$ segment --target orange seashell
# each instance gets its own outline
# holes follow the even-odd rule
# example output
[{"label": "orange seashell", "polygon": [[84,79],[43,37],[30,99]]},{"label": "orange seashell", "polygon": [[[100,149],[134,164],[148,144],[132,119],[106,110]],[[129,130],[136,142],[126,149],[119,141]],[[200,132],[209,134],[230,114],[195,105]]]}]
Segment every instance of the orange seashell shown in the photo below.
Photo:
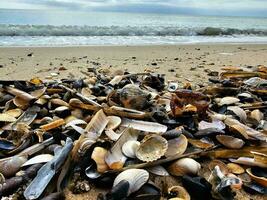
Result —
[{"label": "orange seashell", "polygon": [[64,125],[65,123],[64,119],[60,119],[56,120],[48,124],[47,124],[40,126],[41,129],[45,131],[48,131],[58,127]]}]

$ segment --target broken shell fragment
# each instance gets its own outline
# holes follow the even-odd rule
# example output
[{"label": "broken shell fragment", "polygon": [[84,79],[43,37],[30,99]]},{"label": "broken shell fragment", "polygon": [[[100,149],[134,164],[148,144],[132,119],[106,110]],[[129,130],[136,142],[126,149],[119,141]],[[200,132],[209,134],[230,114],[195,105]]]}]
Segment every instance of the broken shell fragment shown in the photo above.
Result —
[{"label": "broken shell fragment", "polygon": [[122,151],[124,155],[130,158],[136,158],[136,152],[140,145],[140,142],[139,141],[131,140],[129,141],[127,141],[122,147]]},{"label": "broken shell fragment", "polygon": [[59,127],[65,124],[65,123],[64,119],[59,119],[57,120],[56,120],[50,123],[40,126],[41,129],[45,131],[48,131]]},{"label": "broken shell fragment", "polygon": [[97,167],[97,171],[100,173],[102,173],[108,170],[108,166],[105,161],[105,157],[108,151],[105,149],[101,147],[95,147],[92,153],[91,157],[96,163]]},{"label": "broken shell fragment", "polygon": [[154,134],[146,136],[141,142],[140,145],[136,151],[136,157],[140,160],[147,162],[150,162],[158,159],[162,157],[166,152],[168,148],[168,141],[160,135],[159,135]]},{"label": "broken shell fragment", "polygon": [[186,189],[180,186],[173,186],[170,188],[168,188],[168,199],[171,200],[189,200],[191,199],[190,196],[186,190]]},{"label": "broken shell fragment", "polygon": [[114,130],[119,127],[122,121],[120,117],[116,116],[109,116],[107,117],[109,121],[106,127],[107,130]]},{"label": "broken shell fragment", "polygon": [[233,163],[228,163],[227,165],[227,169],[228,168],[230,173],[237,174],[241,174],[245,172],[244,167],[243,169],[240,165]]},{"label": "broken shell fragment", "polygon": [[201,167],[201,166],[198,162],[191,158],[184,158],[180,159],[171,164],[168,168],[168,172],[173,175],[175,176],[192,175],[196,175],[200,169]]},{"label": "broken shell fragment", "polygon": [[30,159],[21,166],[22,167],[23,167],[36,164],[49,162],[50,161],[52,160],[54,156],[50,154],[40,154],[42,155],[38,155]]},{"label": "broken shell fragment", "polygon": [[217,135],[216,138],[219,142],[228,148],[235,149],[239,149],[243,147],[245,143],[243,140],[227,135]]}]

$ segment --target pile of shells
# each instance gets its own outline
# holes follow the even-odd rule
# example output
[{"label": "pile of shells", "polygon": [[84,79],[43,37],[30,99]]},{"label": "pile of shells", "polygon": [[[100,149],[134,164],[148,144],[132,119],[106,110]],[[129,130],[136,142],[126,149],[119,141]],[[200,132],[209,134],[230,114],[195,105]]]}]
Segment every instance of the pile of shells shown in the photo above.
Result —
[{"label": "pile of shells", "polygon": [[174,81],[167,83],[162,75],[144,73],[116,75],[101,74],[95,70],[90,70],[87,74],[88,78],[77,80],[51,80],[43,81],[35,77],[29,81],[0,81],[0,196],[9,199],[64,199],[66,192],[76,193],[88,193],[99,188],[104,189],[94,198],[99,200],[140,199],[167,199],[176,200],[241,199],[245,195],[252,195],[262,200],[267,197],[267,67],[259,66],[249,71],[236,67],[225,67],[219,77],[210,79],[210,85],[194,89],[190,84],[180,85]]}]

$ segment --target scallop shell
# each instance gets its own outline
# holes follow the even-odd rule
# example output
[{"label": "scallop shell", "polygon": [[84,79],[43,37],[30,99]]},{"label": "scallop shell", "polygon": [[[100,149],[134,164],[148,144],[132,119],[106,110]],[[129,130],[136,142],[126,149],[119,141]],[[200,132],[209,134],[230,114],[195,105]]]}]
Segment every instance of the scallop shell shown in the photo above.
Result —
[{"label": "scallop shell", "polygon": [[109,121],[106,127],[106,130],[113,130],[117,129],[120,125],[122,121],[120,117],[116,116],[109,116],[107,117]]},{"label": "scallop shell", "polygon": [[165,154],[166,157],[170,157],[176,155],[182,155],[186,150],[188,143],[188,141],[186,137],[185,137],[182,133],[179,137],[174,139],[168,140],[168,148]]},{"label": "scallop shell", "polygon": [[129,185],[128,196],[134,192],[138,191],[148,180],[149,178],[149,174],[146,170],[142,169],[129,169],[120,173],[115,179],[113,184],[113,188],[117,185],[122,181],[124,180],[129,182]]},{"label": "scallop shell", "polygon": [[171,164],[168,168],[168,172],[173,175],[176,176],[182,176],[187,174],[196,175],[200,169],[201,167],[201,166],[198,162],[191,158],[183,158],[181,159],[180,159]]},{"label": "scallop shell", "polygon": [[173,186],[170,188],[168,188],[168,194],[172,196],[173,196],[174,193],[176,196],[168,199],[171,200],[189,200],[191,199],[189,194],[184,187],[180,186]]},{"label": "scallop shell", "polygon": [[105,149],[101,147],[95,147],[92,153],[91,157],[96,163],[97,167],[97,171],[100,173],[102,173],[108,170],[108,166],[105,161],[105,157],[108,151]]},{"label": "scallop shell", "polygon": [[21,166],[22,167],[23,167],[36,164],[40,163],[44,163],[48,162],[52,160],[54,156],[50,154],[40,154],[42,155],[38,155],[30,159]]},{"label": "scallop shell", "polygon": [[136,157],[140,160],[147,162],[153,161],[158,159],[162,157],[166,152],[168,148],[168,141],[160,135],[153,134],[147,136],[142,140],[140,145],[136,152]]},{"label": "scallop shell", "polygon": [[127,141],[122,147],[122,151],[124,155],[130,158],[136,158],[136,152],[140,145],[140,142],[139,141],[129,140],[131,141]]},{"label": "scallop shell", "polygon": [[216,138],[219,142],[225,146],[225,147],[233,149],[239,149],[243,147],[245,143],[243,140],[227,135],[217,135]]}]

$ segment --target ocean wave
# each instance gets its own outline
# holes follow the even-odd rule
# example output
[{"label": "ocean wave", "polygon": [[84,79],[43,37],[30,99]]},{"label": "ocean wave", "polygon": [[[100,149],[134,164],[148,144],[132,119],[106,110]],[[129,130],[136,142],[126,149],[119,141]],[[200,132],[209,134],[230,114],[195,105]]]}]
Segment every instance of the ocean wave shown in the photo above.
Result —
[{"label": "ocean wave", "polygon": [[222,35],[220,36],[239,35],[248,35],[267,36],[267,30],[251,29],[220,28],[213,27],[197,28],[187,28],[159,26],[108,26],[63,26],[41,25],[6,25],[2,24],[4,25],[0,25],[0,36],[215,36]]}]

